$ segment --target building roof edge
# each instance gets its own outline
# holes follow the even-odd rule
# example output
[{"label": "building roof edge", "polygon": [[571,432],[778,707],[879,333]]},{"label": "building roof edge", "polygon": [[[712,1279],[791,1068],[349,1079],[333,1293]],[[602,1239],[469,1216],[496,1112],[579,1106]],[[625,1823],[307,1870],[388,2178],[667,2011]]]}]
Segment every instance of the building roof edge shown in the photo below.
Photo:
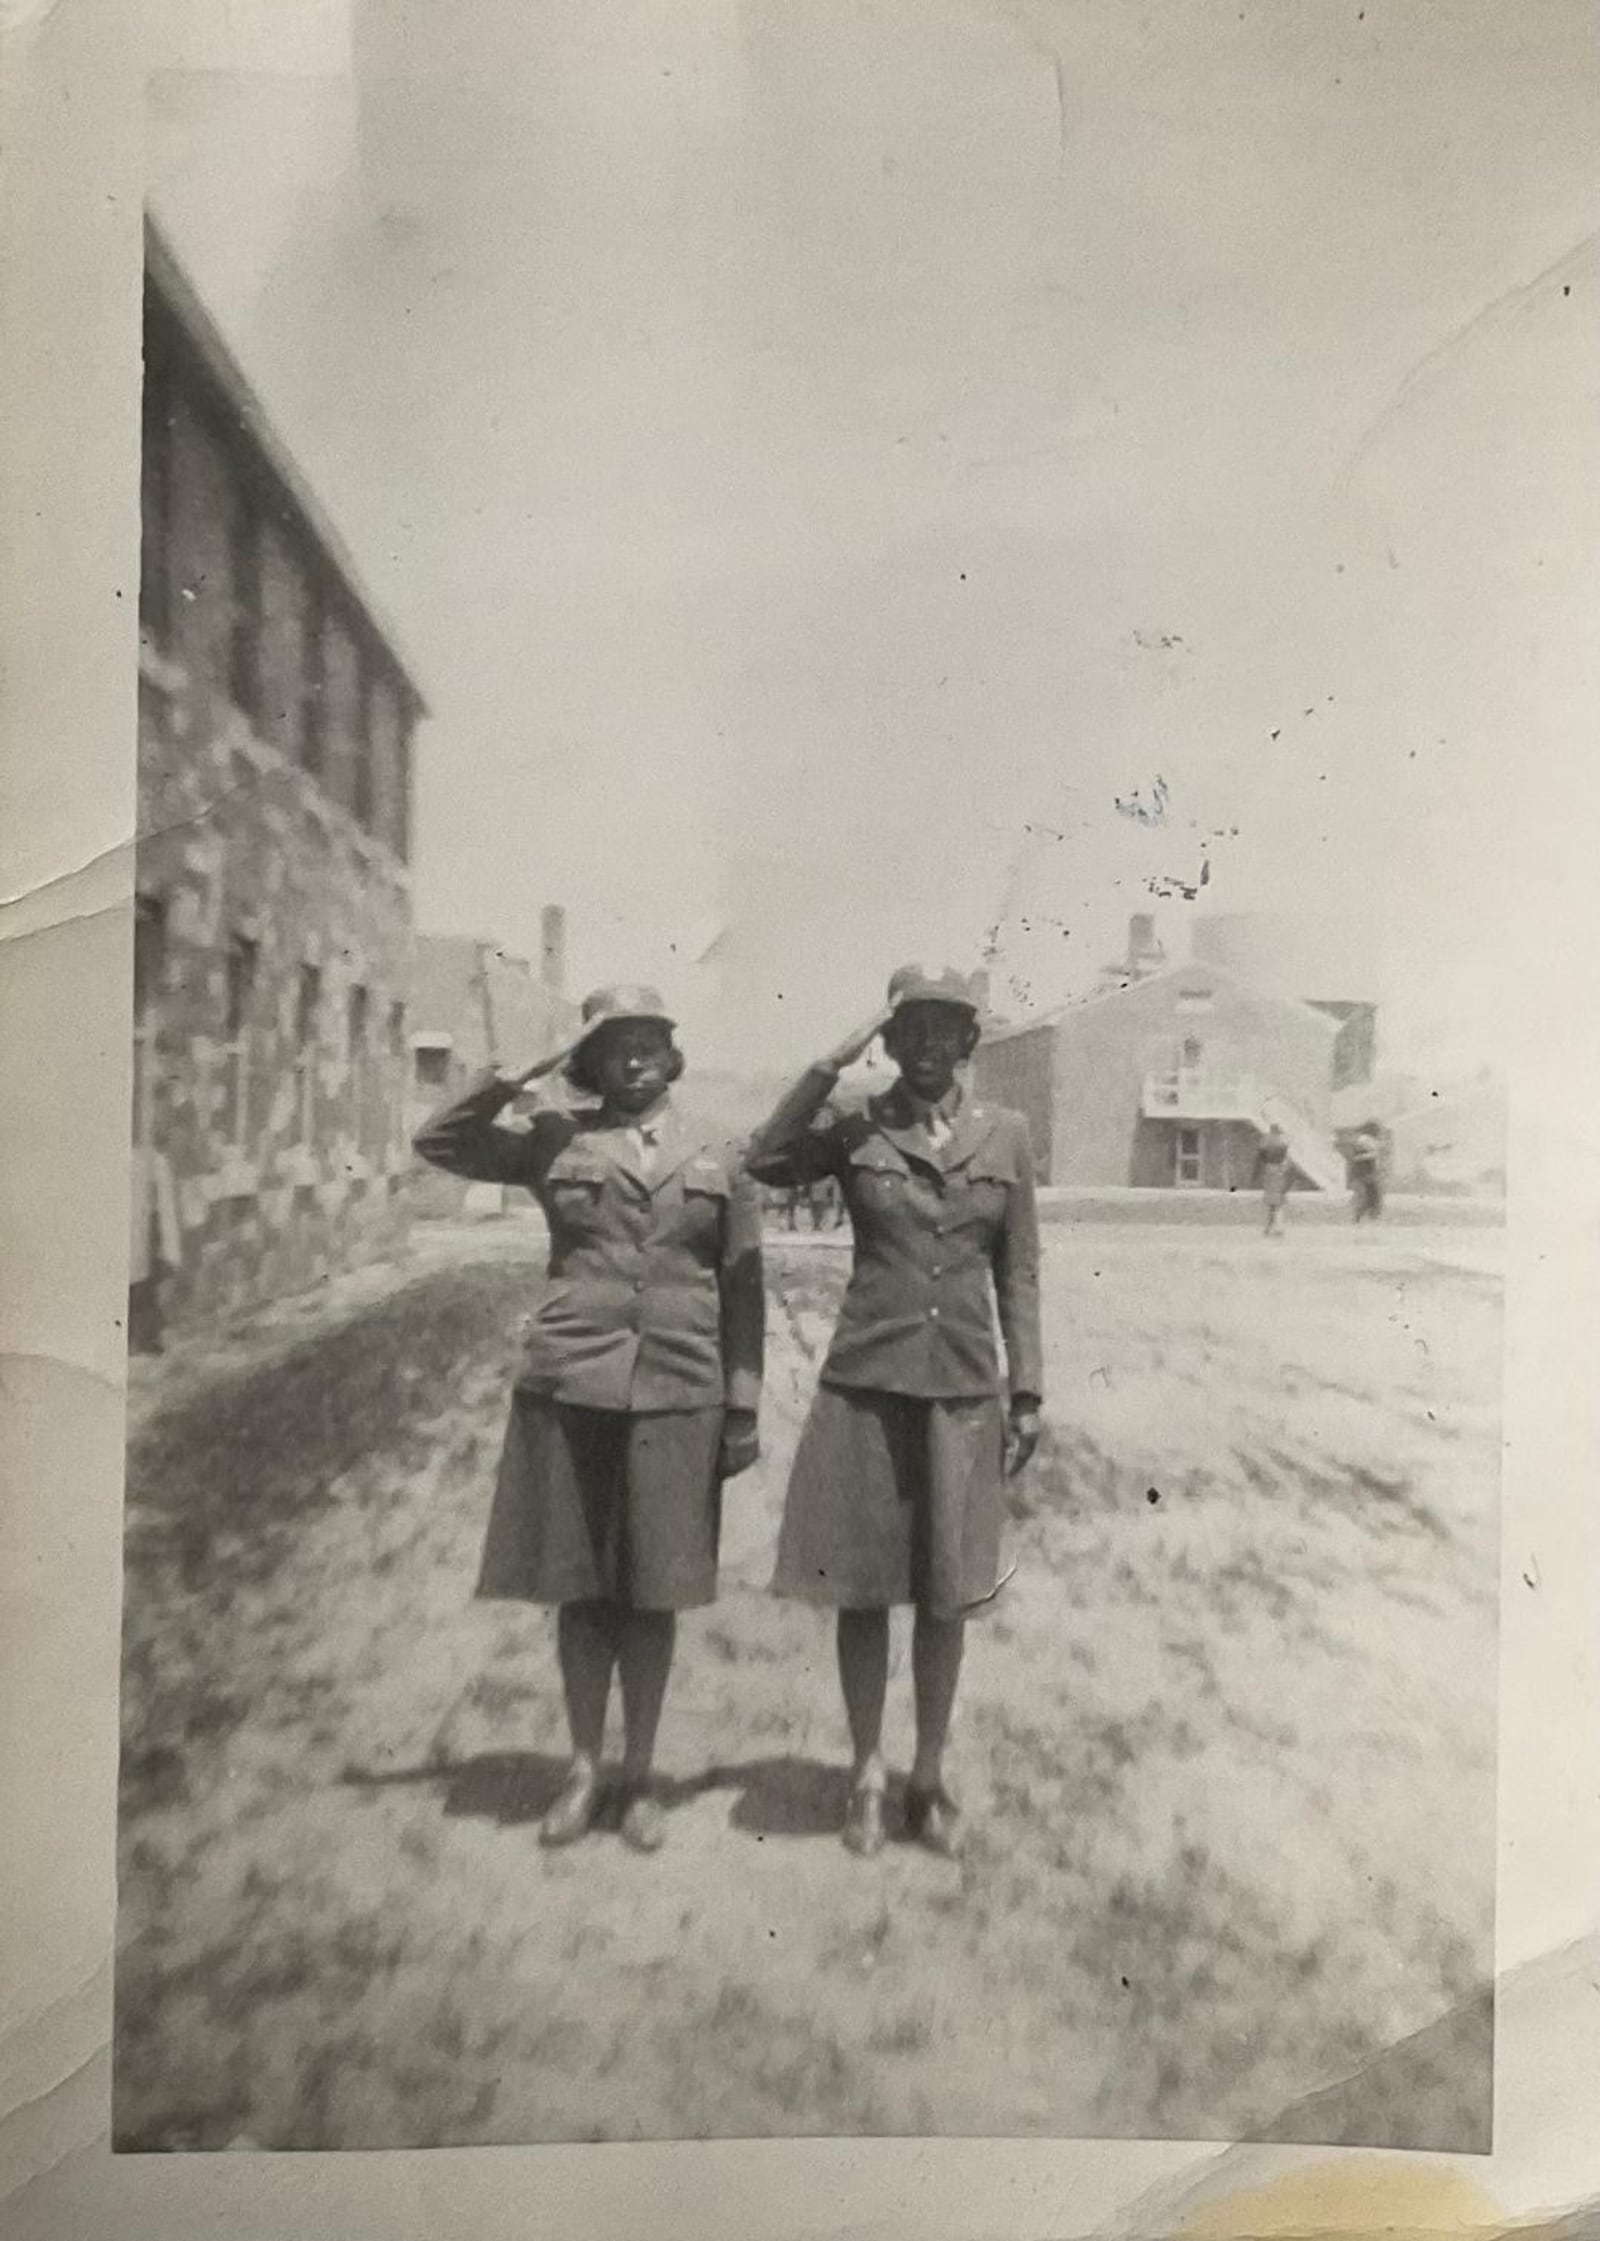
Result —
[{"label": "building roof edge", "polygon": [[322,551],[399,671],[419,717],[432,714],[415,667],[386,611],[370,592],[348,546],[276,428],[236,354],[205,305],[156,217],[147,209],[144,218],[145,274],[158,290],[275,477],[282,483]]}]

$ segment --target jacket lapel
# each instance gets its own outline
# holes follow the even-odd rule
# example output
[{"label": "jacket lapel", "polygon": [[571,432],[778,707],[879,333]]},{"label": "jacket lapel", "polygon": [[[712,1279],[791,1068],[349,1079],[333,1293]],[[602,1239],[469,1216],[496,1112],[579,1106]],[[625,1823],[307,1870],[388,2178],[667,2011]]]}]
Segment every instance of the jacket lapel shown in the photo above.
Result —
[{"label": "jacket lapel", "polygon": [[936,1169],[942,1164],[927,1134],[920,1124],[901,1086],[898,1082],[873,1103],[872,1115],[877,1131],[906,1158]]},{"label": "jacket lapel", "polygon": [[692,1142],[675,1108],[668,1106],[657,1122],[657,1138],[651,1172],[644,1184],[652,1196],[657,1195],[665,1183],[680,1170],[697,1146]]},{"label": "jacket lapel", "polygon": [[966,1163],[987,1139],[995,1126],[994,1110],[976,1102],[965,1088],[951,1121],[951,1134],[936,1149],[899,1083],[895,1084],[874,1106],[874,1119],[880,1132],[906,1157],[946,1175]]},{"label": "jacket lapel", "polygon": [[961,1105],[954,1118],[952,1133],[945,1143],[939,1156],[944,1170],[948,1172],[967,1163],[993,1132],[996,1123],[993,1109],[976,1102],[969,1093],[964,1093]]}]

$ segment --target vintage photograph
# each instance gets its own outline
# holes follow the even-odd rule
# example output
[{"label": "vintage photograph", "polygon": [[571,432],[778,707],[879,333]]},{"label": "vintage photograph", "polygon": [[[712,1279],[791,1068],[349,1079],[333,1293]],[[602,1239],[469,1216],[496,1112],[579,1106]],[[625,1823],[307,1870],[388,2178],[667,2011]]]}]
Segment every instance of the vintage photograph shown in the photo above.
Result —
[{"label": "vintage photograph", "polygon": [[1584,10],[1430,0],[1145,9],[1062,0],[704,0],[597,10],[573,0],[297,0],[257,68],[158,71],[147,90],[134,1066],[113,2138],[123,2152],[348,2149],[809,2134],[1268,2140],[1488,2153],[1493,2143],[1497,1669],[1508,1024],[1537,971],[1496,922],[1500,749],[1537,696],[1585,503],[1526,406],[1592,264]]}]

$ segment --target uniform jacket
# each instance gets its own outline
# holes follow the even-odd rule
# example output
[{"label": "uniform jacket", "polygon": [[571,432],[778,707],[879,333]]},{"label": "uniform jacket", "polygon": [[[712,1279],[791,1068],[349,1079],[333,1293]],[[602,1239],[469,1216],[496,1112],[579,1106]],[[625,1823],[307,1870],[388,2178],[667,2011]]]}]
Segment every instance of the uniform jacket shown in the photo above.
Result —
[{"label": "uniform jacket", "polygon": [[819,1114],[838,1084],[832,1069],[818,1066],[804,1075],[751,1140],[746,1171],[765,1184],[795,1184],[832,1174],[841,1184],[854,1230],[854,1267],[822,1376],[829,1383],[935,1398],[975,1397],[996,1392],[1002,1384],[994,1337],[994,1305],[998,1310],[1011,1395],[1038,1398],[1042,1388],[1038,1274],[1039,1248],[1031,1146],[1026,1121],[1016,1112],[963,1098],[945,1144],[933,1147],[901,1082],[859,1107]]},{"label": "uniform jacket", "polygon": [[628,1129],[602,1123],[598,1111],[541,1111],[517,1126],[498,1118],[517,1090],[490,1072],[429,1120],[413,1139],[418,1156],[459,1177],[526,1187],[546,1214],[551,1243],[547,1288],[533,1314],[521,1386],[567,1403],[604,1410],[677,1411],[714,1406],[756,1409],[762,1374],[764,1317],[759,1203],[730,1146],[707,1146],[689,1134],[669,1104],[661,1116],[654,1163],[647,1181]]}]

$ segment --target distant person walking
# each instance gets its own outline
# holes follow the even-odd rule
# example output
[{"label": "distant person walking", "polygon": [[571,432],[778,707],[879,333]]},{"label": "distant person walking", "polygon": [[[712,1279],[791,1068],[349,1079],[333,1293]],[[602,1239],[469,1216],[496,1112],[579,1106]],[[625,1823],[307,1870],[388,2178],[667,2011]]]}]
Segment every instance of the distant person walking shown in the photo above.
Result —
[{"label": "distant person walking", "polygon": [[[565,1784],[540,1826],[545,1844],[567,1844],[587,1832],[599,1810],[601,1750],[613,1672],[620,1678],[624,1723],[622,1836],[638,1851],[656,1851],[666,1831],[651,1779],[656,1733],[674,1651],[676,1611],[714,1600],[723,1480],[755,1462],[764,1319],[759,1202],[730,1149],[691,1138],[670,1097],[684,1064],[659,994],[638,986],[602,989],[585,1000],[577,1041],[509,1079],[488,1072],[423,1126],[414,1143],[421,1157],[455,1175],[528,1188],[550,1226],[549,1284],[533,1316],[524,1365],[516,1383],[481,1565],[478,1594],[558,1606],[557,1644],[573,1752]],[[575,1098],[512,1126],[499,1117],[525,1084],[560,1067]]]},{"label": "distant person walking", "polygon": [[1288,1195],[1291,1163],[1289,1141],[1281,1126],[1273,1122],[1259,1144],[1254,1171],[1254,1181],[1261,1191],[1264,1220],[1264,1235],[1283,1235],[1281,1223]]},{"label": "distant person walking", "polygon": [[[908,966],[895,974],[882,1012],[805,1073],[754,1135],[747,1169],[763,1182],[790,1184],[833,1177],[853,1227],[853,1270],[788,1484],[774,1584],[776,1592],[835,1608],[839,1673],[853,1749],[852,1789],[842,1836],[850,1850],[868,1856],[882,1847],[887,1773],[880,1743],[888,1675],[890,1606],[915,1605],[912,1656],[917,1748],[906,1789],[907,1832],[938,1853],[959,1849],[958,1809],[943,1781],[943,1759],[963,1654],[965,1619],[1000,1587],[1005,1468],[1021,1469],[1040,1438],[1039,1252],[1031,1146],[1022,1116],[972,1099],[957,1074],[979,1039],[979,1006],[962,975]],[[824,1116],[841,1074],[880,1034],[900,1073],[888,1091]],[[1004,1341],[1008,1409],[992,1331],[996,1303]]]},{"label": "distant person walking", "polygon": [[1382,1137],[1376,1123],[1369,1122],[1359,1132],[1352,1145],[1349,1161],[1354,1221],[1359,1224],[1366,1220],[1379,1220],[1383,1212]]}]

